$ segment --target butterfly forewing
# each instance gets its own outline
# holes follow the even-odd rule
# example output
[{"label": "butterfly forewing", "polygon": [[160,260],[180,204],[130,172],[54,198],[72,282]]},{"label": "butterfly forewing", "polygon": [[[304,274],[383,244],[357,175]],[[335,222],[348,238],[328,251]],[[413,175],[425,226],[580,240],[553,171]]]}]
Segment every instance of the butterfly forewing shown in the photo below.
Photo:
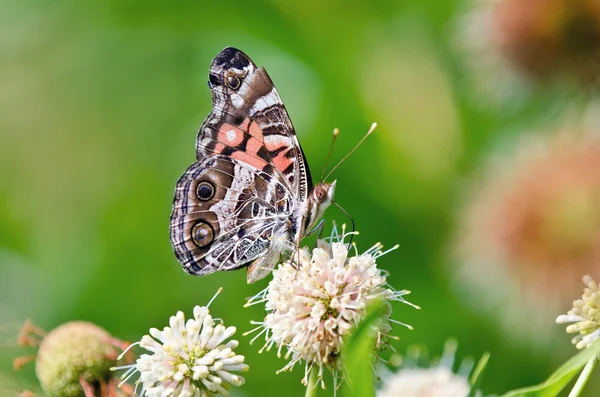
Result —
[{"label": "butterfly forewing", "polygon": [[[241,51],[231,48],[225,48],[213,61],[210,68],[209,83],[213,99],[213,109],[199,130],[196,147],[198,160],[214,153],[224,154],[245,162],[258,169],[264,169],[266,165],[271,165],[286,181],[290,191],[301,200],[305,200],[312,183],[306,162],[288,114],[269,76],[263,68],[259,68]],[[236,82],[233,86],[232,79]]]}]

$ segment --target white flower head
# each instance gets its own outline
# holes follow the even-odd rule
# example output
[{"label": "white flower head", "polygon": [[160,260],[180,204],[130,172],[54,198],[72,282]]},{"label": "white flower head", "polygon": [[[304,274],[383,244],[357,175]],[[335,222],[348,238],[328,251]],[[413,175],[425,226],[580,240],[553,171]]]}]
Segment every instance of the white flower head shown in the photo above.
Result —
[{"label": "white flower head", "polygon": [[[423,361],[429,361],[429,357],[421,357],[422,350],[416,346],[409,350],[411,356],[404,360],[402,367],[394,373],[388,371],[382,375],[383,384],[377,393],[377,397],[466,397],[472,388],[466,377],[473,367],[473,362],[471,358],[464,358],[456,374],[451,370],[454,365],[457,342],[450,340],[445,345],[444,352],[438,363],[436,359],[426,367],[422,367],[417,364]],[[481,393],[477,392],[476,396],[481,396]]]},{"label": "white flower head", "polygon": [[148,335],[144,335],[140,342],[134,343],[130,347],[138,344],[151,353],[141,355],[134,364],[112,369],[128,369],[123,376],[123,383],[137,372],[140,376],[136,383],[136,389],[141,383],[142,387],[140,396],[155,397],[171,396],[176,397],[207,397],[217,395],[227,395],[231,385],[240,386],[244,383],[244,378],[232,372],[246,372],[249,367],[244,362],[244,356],[238,355],[233,351],[239,344],[236,340],[226,341],[236,333],[236,327],[226,327],[222,324],[215,325],[215,321],[209,313],[209,306],[221,290],[221,288],[207,306],[194,306],[192,319],[185,320],[184,313],[180,311],[170,318],[169,325],[161,331],[155,328],[151,328]]},{"label": "white flower head", "polygon": [[571,333],[580,333],[571,340],[579,350],[589,346],[600,338],[600,288],[596,282],[588,275],[583,277],[583,282],[587,285],[581,299],[573,301],[573,308],[565,315],[559,315],[555,321],[559,324],[574,323],[567,326],[566,332]]},{"label": "white flower head", "polygon": [[464,397],[468,395],[471,388],[466,378],[453,373],[451,370],[445,367],[433,367],[429,368],[413,368],[400,370],[386,382],[384,388],[377,393],[377,397]]},{"label": "white flower head", "polygon": [[309,372],[316,366],[321,386],[325,387],[322,376],[324,367],[329,367],[337,380],[337,375],[343,372],[343,363],[339,358],[344,340],[365,316],[369,303],[382,298],[386,303],[381,313],[381,324],[378,329],[376,345],[378,349],[387,344],[393,323],[409,326],[391,319],[391,300],[407,303],[403,297],[410,291],[396,291],[387,284],[385,275],[376,265],[376,259],[395,248],[382,252],[382,244],[377,244],[362,254],[358,253],[354,244],[354,255],[345,239],[358,232],[345,233],[345,225],[340,236],[334,226],[331,237],[317,242],[317,247],[311,252],[305,247],[296,252],[286,261],[273,271],[273,278],[266,289],[250,300],[247,304],[265,303],[267,314],[263,322],[252,322],[260,325],[249,333],[260,330],[252,342],[265,332],[266,342],[261,352],[276,346],[280,357],[284,346],[287,351],[284,358],[291,360],[279,371],[290,371],[300,361],[305,361],[305,375],[301,383],[306,385]]}]

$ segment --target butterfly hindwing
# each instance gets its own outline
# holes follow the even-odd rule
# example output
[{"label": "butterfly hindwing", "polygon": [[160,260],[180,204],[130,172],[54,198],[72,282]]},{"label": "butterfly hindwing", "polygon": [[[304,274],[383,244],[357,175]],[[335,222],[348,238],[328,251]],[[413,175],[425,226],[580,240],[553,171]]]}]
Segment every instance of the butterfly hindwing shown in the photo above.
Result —
[{"label": "butterfly hindwing", "polygon": [[278,224],[278,219],[283,216],[290,216],[292,208],[289,195],[282,183],[263,171],[257,171],[243,162],[220,155],[213,155],[189,167],[177,184],[171,220],[171,240],[177,257],[187,272],[198,275],[206,274],[219,270],[232,270],[249,263],[267,252]]}]

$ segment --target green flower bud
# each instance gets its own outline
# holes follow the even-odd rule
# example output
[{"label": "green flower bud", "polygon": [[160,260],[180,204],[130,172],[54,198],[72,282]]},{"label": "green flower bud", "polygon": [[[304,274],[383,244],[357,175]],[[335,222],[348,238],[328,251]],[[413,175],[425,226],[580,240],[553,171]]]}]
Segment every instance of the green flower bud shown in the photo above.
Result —
[{"label": "green flower bud", "polygon": [[83,391],[80,381],[85,381],[91,384],[109,378],[110,374],[109,368],[115,364],[119,352],[114,344],[112,336],[103,329],[91,323],[79,321],[73,321],[62,325],[50,332],[41,343],[36,361],[36,374],[45,393],[52,397],[75,397],[83,395]]}]

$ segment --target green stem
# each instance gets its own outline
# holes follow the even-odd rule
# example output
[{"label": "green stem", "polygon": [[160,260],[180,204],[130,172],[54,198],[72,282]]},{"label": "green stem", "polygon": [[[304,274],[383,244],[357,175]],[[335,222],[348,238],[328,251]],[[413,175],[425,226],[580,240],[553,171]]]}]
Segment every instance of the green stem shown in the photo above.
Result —
[{"label": "green stem", "polygon": [[598,362],[598,356],[594,355],[587,363],[580,375],[576,383],[571,391],[567,397],[576,397],[580,396],[580,395],[588,381],[590,377],[593,370]]},{"label": "green stem", "polygon": [[316,397],[317,393],[318,378],[318,374],[317,370],[313,367],[310,373],[307,386],[306,387],[305,397]]}]

